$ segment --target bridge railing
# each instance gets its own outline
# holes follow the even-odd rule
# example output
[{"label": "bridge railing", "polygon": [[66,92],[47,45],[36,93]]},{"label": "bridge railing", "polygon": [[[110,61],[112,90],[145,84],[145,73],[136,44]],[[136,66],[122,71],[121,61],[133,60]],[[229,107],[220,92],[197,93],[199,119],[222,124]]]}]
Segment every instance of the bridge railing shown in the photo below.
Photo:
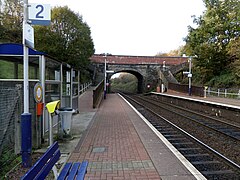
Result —
[{"label": "bridge railing", "polygon": [[104,84],[104,80],[103,80],[94,88],[93,93],[93,108],[97,108],[100,104],[102,99],[103,99]]}]

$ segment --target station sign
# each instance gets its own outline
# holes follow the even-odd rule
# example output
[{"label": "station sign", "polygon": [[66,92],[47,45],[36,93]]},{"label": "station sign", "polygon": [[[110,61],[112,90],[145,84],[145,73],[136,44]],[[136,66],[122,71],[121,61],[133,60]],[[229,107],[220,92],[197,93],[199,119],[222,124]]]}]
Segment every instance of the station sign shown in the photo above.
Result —
[{"label": "station sign", "polygon": [[34,48],[34,29],[31,25],[27,24],[26,23],[24,29],[25,41],[25,45],[31,48]]},{"label": "station sign", "polygon": [[33,3],[29,3],[28,6],[28,19],[32,25],[50,25],[51,21],[51,8],[50,4]]}]

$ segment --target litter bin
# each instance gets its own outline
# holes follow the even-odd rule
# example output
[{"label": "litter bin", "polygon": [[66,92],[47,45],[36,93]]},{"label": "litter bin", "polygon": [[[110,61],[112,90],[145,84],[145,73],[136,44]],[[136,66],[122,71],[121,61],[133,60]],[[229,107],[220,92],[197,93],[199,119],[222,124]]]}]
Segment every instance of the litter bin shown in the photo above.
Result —
[{"label": "litter bin", "polygon": [[60,121],[60,136],[66,137],[70,135],[71,129],[72,119],[72,115],[75,111],[74,109],[67,107],[62,107],[64,108],[59,108],[58,110]]}]

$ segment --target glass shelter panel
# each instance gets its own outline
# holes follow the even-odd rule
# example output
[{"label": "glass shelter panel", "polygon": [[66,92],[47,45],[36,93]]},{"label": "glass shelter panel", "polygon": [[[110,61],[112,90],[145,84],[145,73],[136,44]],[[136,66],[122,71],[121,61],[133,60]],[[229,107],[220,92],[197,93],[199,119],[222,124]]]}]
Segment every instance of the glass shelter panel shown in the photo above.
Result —
[{"label": "glass shelter panel", "polygon": [[0,62],[0,79],[14,79],[15,77],[14,78],[15,72],[14,74],[15,68],[15,63],[10,61],[7,61],[3,59],[1,59]]},{"label": "glass shelter panel", "polygon": [[[23,79],[23,58],[20,56],[4,56],[0,57],[0,79]],[[29,56],[29,79],[39,79],[39,56]]]},{"label": "glass shelter panel", "polygon": [[79,71],[75,70],[73,70],[72,77],[73,82],[72,83],[72,107],[73,109],[77,109],[79,110],[78,104],[79,86],[78,88],[79,84],[79,81],[78,83],[79,79]]},{"label": "glass shelter panel", "polygon": [[61,63],[50,59],[48,58],[46,58],[45,69],[45,79],[48,80],[60,81],[60,75]]},{"label": "glass shelter panel", "polygon": [[71,107],[71,69],[66,66],[63,66],[63,76],[62,89],[63,87],[62,92],[62,101],[61,106],[64,107]]}]

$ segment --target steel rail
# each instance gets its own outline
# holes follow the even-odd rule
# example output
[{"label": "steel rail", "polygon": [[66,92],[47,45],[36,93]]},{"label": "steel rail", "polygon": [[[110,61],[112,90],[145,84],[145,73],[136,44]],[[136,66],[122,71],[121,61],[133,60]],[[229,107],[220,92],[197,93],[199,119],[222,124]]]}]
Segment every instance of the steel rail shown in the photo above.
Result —
[{"label": "steel rail", "polygon": [[[166,110],[174,113],[190,120],[201,125],[211,129],[228,137],[233,139],[237,141],[240,141],[240,139],[234,136],[228,134],[223,131],[220,130],[205,124],[194,119],[190,117],[183,114],[179,113],[175,111],[170,110],[164,107],[165,106],[160,106],[159,104],[155,104],[155,102],[154,101],[150,101],[138,96],[137,98],[143,99],[142,100],[152,104],[156,106],[160,107]],[[182,108],[176,107],[173,104],[172,107],[177,108],[183,110],[181,111],[186,111],[190,113],[196,114],[198,115],[198,114],[193,111],[186,110]],[[209,117],[205,116],[205,118],[209,118],[212,119],[212,117]],[[162,104],[170,105],[171,104],[165,103]],[[239,129],[239,127],[233,126],[235,128]],[[199,116],[203,116],[201,115],[199,115]],[[213,119],[214,121],[216,120],[214,119]],[[163,102],[158,102],[161,103]]]},{"label": "steel rail", "polygon": [[188,137],[192,139],[203,147],[207,150],[211,152],[213,152],[211,153],[224,161],[231,167],[236,170],[240,172],[240,165],[239,165],[228,158],[216,150],[212,148],[197,138],[187,132],[181,128],[176,125],[165,118],[144,105],[136,100],[126,95],[122,94],[124,96],[130,99],[136,103],[149,111],[166,122],[174,127],[180,131]]}]

